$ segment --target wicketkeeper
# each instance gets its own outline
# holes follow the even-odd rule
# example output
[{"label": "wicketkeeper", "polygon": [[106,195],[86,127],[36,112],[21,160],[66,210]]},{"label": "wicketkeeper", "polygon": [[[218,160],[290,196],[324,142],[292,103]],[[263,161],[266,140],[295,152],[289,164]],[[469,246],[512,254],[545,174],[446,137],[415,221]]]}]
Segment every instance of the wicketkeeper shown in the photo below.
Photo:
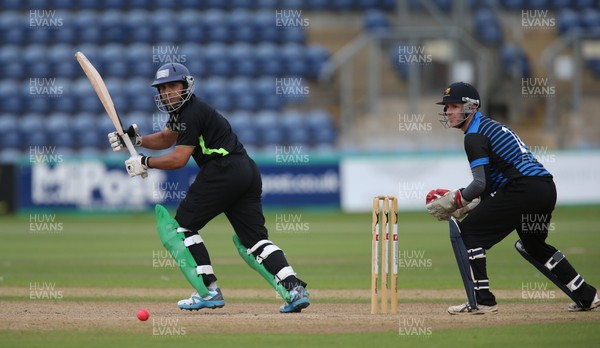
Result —
[{"label": "wicketkeeper", "polygon": [[[162,206],[157,205],[156,210],[159,235],[164,245],[179,265],[186,278],[196,290],[191,297],[178,302],[178,308],[192,310],[223,307],[224,301],[205,243],[198,231],[219,214],[224,213],[234,229],[234,242],[242,258],[274,287],[286,302],[280,309],[280,313],[299,312],[310,304],[305,282],[299,279],[287,261],[282,250],[269,240],[262,209],[262,182],[260,173],[254,161],[250,158],[226,119],[208,104],[194,95],[194,80],[185,66],[177,63],[168,63],[159,68],[152,86],[158,89],[155,99],[158,109],[169,114],[169,119],[163,131],[143,136],[138,135],[136,125],[132,125],[127,132],[135,145],[155,150],[163,150],[175,145],[172,152],[159,157],[139,156],[129,158],[125,163],[130,176],[141,175],[149,169],[175,170],[186,166],[191,155],[201,170],[189,188],[185,198],[180,202],[174,220]],[[113,151],[122,151],[126,148],[116,132],[108,135]]]},{"label": "wicketkeeper", "polygon": [[600,307],[600,300],[594,287],[587,283],[568,261],[563,253],[546,242],[551,216],[555,206],[557,193],[552,176],[534,156],[513,130],[483,115],[478,111],[481,105],[479,94],[475,88],[468,83],[458,82],[446,87],[442,101],[436,103],[444,106],[440,121],[447,128],[457,128],[465,133],[464,145],[473,177],[471,183],[464,188],[453,190],[437,189],[430,192],[427,197],[427,209],[436,219],[449,221],[451,239],[467,294],[468,304],[448,307],[449,314],[474,314],[497,313],[496,298],[490,290],[490,284],[486,269],[486,252],[516,229],[520,239],[514,246],[524,258],[537,268],[571,298],[574,302],[568,307],[568,311],[584,311]]}]

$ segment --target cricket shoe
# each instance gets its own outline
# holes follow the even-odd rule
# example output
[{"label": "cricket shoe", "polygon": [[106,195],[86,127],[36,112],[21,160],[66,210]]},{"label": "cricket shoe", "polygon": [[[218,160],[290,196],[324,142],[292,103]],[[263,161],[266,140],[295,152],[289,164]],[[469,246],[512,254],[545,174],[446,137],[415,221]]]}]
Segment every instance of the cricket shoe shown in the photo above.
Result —
[{"label": "cricket shoe", "polygon": [[193,310],[198,310],[204,308],[208,308],[212,309],[224,307],[225,303],[221,291],[218,287],[216,290],[209,291],[209,295],[205,297],[201,297],[198,292],[194,292],[190,298],[181,300],[176,304],[180,309]]},{"label": "cricket shoe", "polygon": [[496,305],[490,306],[483,305],[479,304],[476,308],[471,309],[468,304],[463,304],[461,305],[448,307],[448,313],[452,315],[467,314],[472,315],[493,314],[497,314],[498,310]]},{"label": "cricket shoe", "polygon": [[297,286],[289,292],[290,296],[290,301],[280,307],[280,313],[299,313],[303,309],[310,305],[309,294],[307,290],[302,286]]},{"label": "cricket shoe", "polygon": [[568,307],[568,311],[573,312],[588,311],[600,307],[600,297],[599,299],[598,294],[597,292],[592,302],[589,307],[584,309],[575,303],[571,303]]}]

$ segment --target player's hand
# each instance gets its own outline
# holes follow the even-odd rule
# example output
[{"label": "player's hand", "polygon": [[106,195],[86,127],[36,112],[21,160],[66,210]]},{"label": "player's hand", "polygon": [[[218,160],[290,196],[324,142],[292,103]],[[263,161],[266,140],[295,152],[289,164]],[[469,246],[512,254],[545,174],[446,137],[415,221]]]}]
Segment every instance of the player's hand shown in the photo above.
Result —
[{"label": "player's hand", "polygon": [[480,203],[480,198],[478,197],[474,199],[468,204],[462,208],[458,209],[451,214],[454,217],[459,220],[463,218]]},{"label": "player's hand", "polygon": [[[114,132],[108,133],[107,137],[111,146],[114,152],[118,152],[125,151],[126,147],[122,139],[116,131]],[[134,146],[141,146],[142,142],[142,137],[138,132],[138,128],[137,124],[132,124],[125,133],[129,136]]]},{"label": "player's hand", "polygon": [[460,190],[451,191],[444,189],[437,189],[429,192],[426,198],[426,207],[429,213],[435,217],[440,221],[449,219],[452,214],[458,209],[465,207],[469,202],[463,199]]},{"label": "player's hand", "polygon": [[150,157],[141,154],[132,156],[127,160],[125,162],[126,169],[130,177],[134,177],[135,176],[140,175],[144,178],[147,177],[148,164],[148,160]]}]

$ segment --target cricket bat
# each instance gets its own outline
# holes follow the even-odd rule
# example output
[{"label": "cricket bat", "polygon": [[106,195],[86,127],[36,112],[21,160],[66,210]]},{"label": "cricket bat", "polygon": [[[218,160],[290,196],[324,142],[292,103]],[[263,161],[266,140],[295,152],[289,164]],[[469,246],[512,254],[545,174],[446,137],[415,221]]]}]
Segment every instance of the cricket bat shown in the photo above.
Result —
[{"label": "cricket bat", "polygon": [[[124,131],[122,123],[114,106],[114,104],[106,86],[101,76],[85,55],[81,52],[76,52],[75,57],[88,78],[115,128],[117,132],[122,139],[128,150],[131,156],[139,155],[138,154],[128,135]],[[142,175],[143,178],[147,177],[147,172]]]}]

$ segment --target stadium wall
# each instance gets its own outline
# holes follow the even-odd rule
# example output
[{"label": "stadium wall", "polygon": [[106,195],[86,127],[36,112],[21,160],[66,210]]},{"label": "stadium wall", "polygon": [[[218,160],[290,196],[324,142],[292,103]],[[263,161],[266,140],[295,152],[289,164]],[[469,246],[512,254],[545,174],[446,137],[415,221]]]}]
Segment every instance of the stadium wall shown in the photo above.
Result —
[{"label": "stadium wall", "polygon": [[[371,200],[374,195],[386,194],[397,195],[400,210],[422,210],[425,196],[429,190],[436,188],[459,188],[469,184],[470,171],[464,154],[458,153],[411,155],[374,155],[322,156],[306,154],[298,161],[283,161],[279,158],[271,156],[257,159],[263,178],[263,199],[265,208],[326,207],[341,209],[346,212],[367,212],[371,207]],[[92,160],[61,159],[57,162],[22,161],[19,165],[3,168],[3,194],[5,206],[16,207],[19,212],[35,210],[60,210],[90,212],[105,211],[139,211],[150,210],[154,204],[160,203],[169,207],[176,207],[179,201],[184,198],[188,187],[197,173],[197,167],[191,164],[178,171],[150,171],[147,179],[129,178],[121,161],[96,159]],[[536,157],[553,173],[558,188],[558,205],[600,204],[600,191],[597,187],[595,173],[600,172],[600,150],[571,152],[567,151],[536,153]],[[14,174],[12,180],[7,173],[12,170]],[[14,209],[5,209],[4,213],[9,213]]]}]

